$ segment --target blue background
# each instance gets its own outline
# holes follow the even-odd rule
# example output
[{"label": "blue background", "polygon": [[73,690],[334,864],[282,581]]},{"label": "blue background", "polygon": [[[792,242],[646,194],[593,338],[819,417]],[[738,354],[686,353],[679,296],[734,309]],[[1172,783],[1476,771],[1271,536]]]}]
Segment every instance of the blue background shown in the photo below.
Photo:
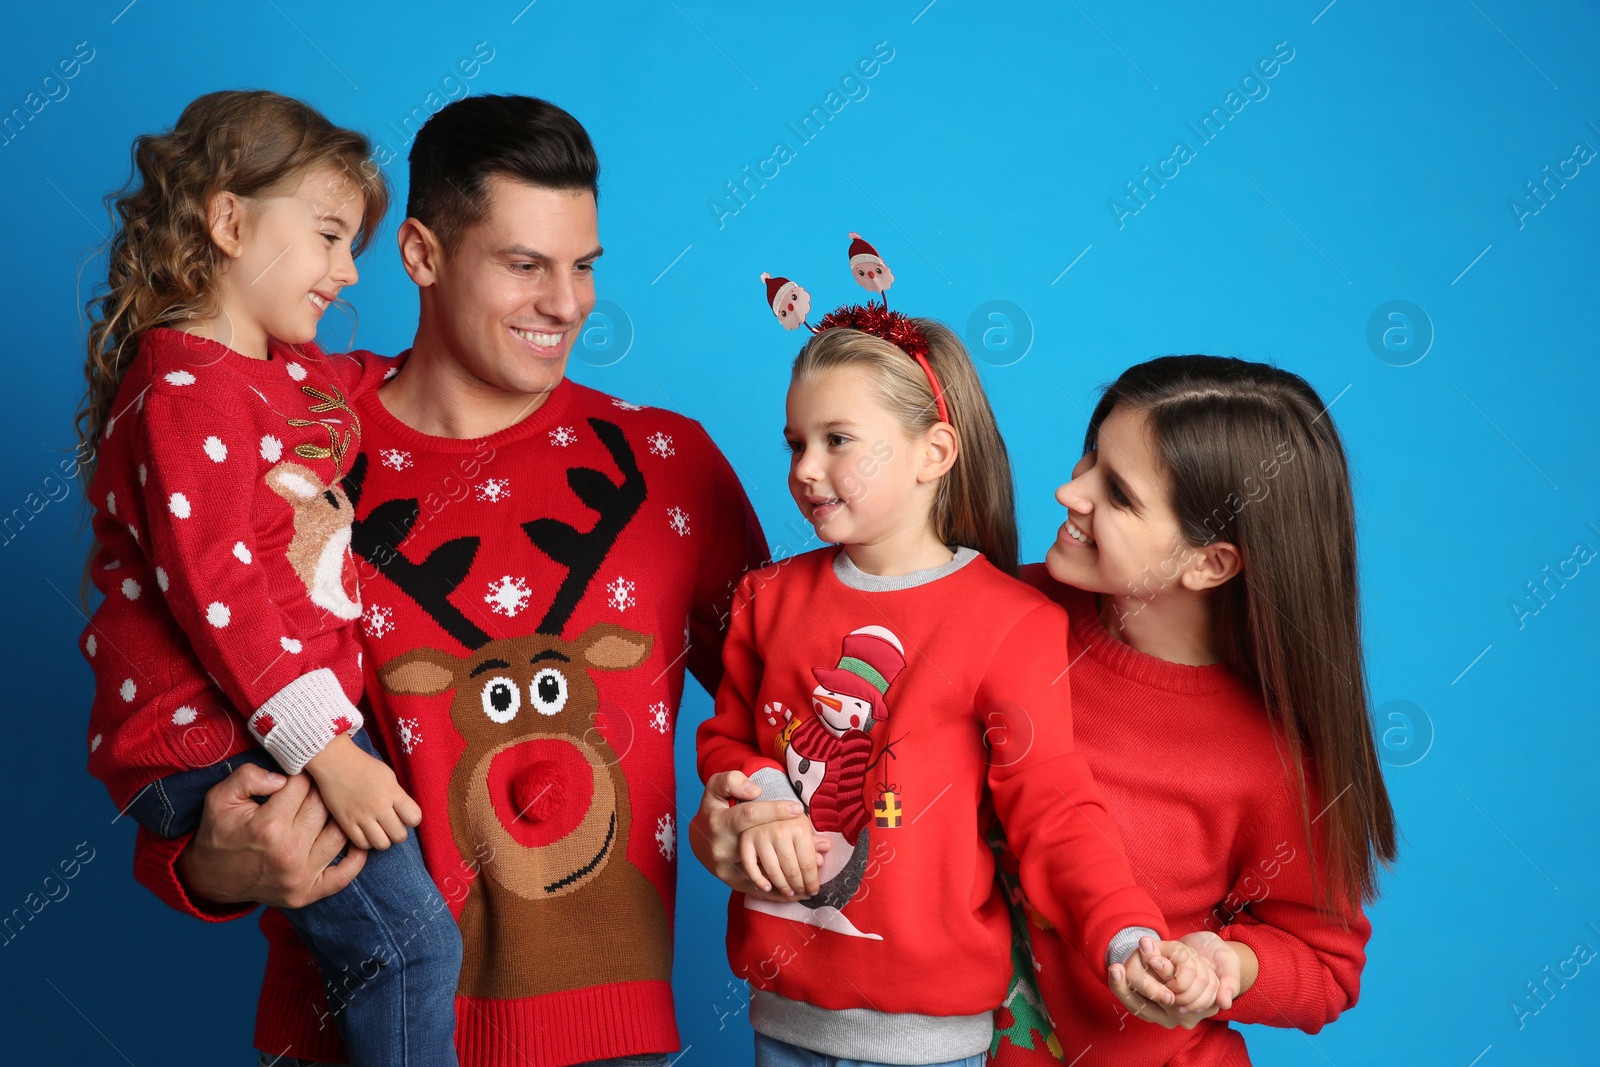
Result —
[{"label": "blue background", "polygon": [[[83,355],[81,303],[104,266],[90,255],[108,226],[99,198],[126,178],[131,138],[169,125],[192,96],[221,87],[268,87],[303,98],[398,154],[388,173],[403,191],[407,115],[463,87],[443,80],[484,41],[494,54],[465,89],[553,98],[588,125],[602,158],[603,309],[570,371],[577,381],[701,419],[737,465],[777,548],[804,547],[784,487],[780,407],[795,336],[780,333],[761,299],[760,270],[801,280],[822,309],[859,294],[845,272],[846,231],[861,230],[896,270],[895,306],[947,320],[970,338],[1014,453],[1027,557],[1039,558],[1059,518],[1050,494],[1071,468],[1095,388],[1131,363],[1173,351],[1270,359],[1306,376],[1332,404],[1356,471],[1370,682],[1404,846],[1379,903],[1360,1005],[1321,1035],[1248,1028],[1261,1063],[1527,1063],[1594,1054],[1600,963],[1529,993],[1581,946],[1600,951],[1600,870],[1592,824],[1600,563],[1528,595],[1582,545],[1600,552],[1594,341],[1600,164],[1590,163],[1519,213],[1510,203],[1583,144],[1600,151],[1600,15],[1577,2],[1524,7],[1497,0],[1399,6],[1363,0],[1123,7],[1098,0],[1017,9],[952,0],[780,7],[663,0],[359,7],[276,0],[228,4],[114,0],[10,9],[0,49],[0,114],[11,112],[83,40],[94,58],[0,149],[7,326],[0,518],[24,509],[0,548],[7,697],[0,915],[20,905],[82,841],[95,851],[68,889],[0,948],[0,1058],[10,1063],[245,1064],[263,945],[251,922],[206,927],[166,910],[129,877],[132,833],[83,770],[90,677],[78,654],[79,497],[48,502],[46,479],[69,454]],[[692,859],[682,864],[676,984],[688,1065],[746,1062],[751,1036],[722,954],[722,889]],[[409,344],[417,300],[393,253],[394,212],[350,297],[361,311],[357,344],[389,353]],[[1208,145],[1190,130],[1282,41],[1294,55]],[[894,53],[806,145],[790,130],[881,42]],[[1123,191],[1182,139],[1196,155],[1141,204]],[[711,206],[781,139],[795,152],[765,184]],[[1369,318],[1392,299],[1414,306],[1384,341],[1369,342]],[[696,799],[687,728],[678,739],[683,818]],[[324,343],[345,347],[353,324],[329,318]],[[697,689],[682,712],[687,726],[709,710]]]}]

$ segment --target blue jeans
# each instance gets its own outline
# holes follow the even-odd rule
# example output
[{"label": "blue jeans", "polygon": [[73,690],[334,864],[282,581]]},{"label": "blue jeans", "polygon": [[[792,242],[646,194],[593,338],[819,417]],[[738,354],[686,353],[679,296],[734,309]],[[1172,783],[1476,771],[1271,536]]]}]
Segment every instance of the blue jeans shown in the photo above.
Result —
[{"label": "blue jeans", "polygon": [[[879,1062],[846,1059],[829,1056],[763,1035],[757,1031],[755,1035],[755,1067],[890,1067]],[[967,1057],[935,1064],[922,1065],[922,1067],[984,1067],[987,1057],[986,1051]]]},{"label": "blue jeans", "polygon": [[[382,851],[370,850],[365,867],[346,888],[303,908],[282,910],[322,969],[332,1015],[354,1064],[363,1067],[454,1065],[455,992],[461,967],[462,947],[458,927],[423,862],[414,830],[405,841]],[[144,789],[127,810],[136,821],[165,838],[192,832],[199,824],[207,791],[243,764],[252,763],[281,774],[281,769],[263,749],[255,748],[213,765],[164,777]],[[356,733],[355,742],[369,754],[376,755],[364,730]]]},{"label": "blue jeans", "polygon": [[[669,1067],[673,1058],[666,1054],[644,1054],[633,1056],[627,1056],[586,1062],[575,1067]],[[308,1060],[271,1057],[263,1051],[258,1060],[258,1067],[329,1067],[331,1066]]]}]

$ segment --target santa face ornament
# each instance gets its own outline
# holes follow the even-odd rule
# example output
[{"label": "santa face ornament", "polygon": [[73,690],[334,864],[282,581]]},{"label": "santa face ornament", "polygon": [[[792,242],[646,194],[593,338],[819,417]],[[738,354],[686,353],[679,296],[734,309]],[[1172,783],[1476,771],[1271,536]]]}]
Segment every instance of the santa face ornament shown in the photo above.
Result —
[{"label": "santa face ornament", "polygon": [[872,293],[883,294],[892,286],[894,279],[893,274],[871,244],[861,238],[859,234],[852,232],[850,236],[852,240],[849,250],[849,264],[854,278],[861,287]]},{"label": "santa face ornament", "polygon": [[806,290],[788,279],[763,273],[760,278],[766,283],[769,303],[773,312],[785,329],[792,330],[804,324],[810,310],[810,296]]}]

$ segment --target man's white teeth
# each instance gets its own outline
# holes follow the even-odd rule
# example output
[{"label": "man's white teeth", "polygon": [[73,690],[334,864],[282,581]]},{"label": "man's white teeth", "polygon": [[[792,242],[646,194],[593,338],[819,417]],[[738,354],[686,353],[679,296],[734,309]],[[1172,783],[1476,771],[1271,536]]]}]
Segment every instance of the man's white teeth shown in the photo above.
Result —
[{"label": "man's white teeth", "polygon": [[550,333],[544,333],[512,328],[513,332],[523,339],[542,347],[555,347],[560,343],[564,335],[562,332]]},{"label": "man's white teeth", "polygon": [[319,309],[325,309],[329,302],[316,293],[311,293],[310,298],[311,302]]},{"label": "man's white teeth", "polygon": [[1085,545],[1092,545],[1095,543],[1086,535],[1069,519],[1066,524],[1067,532],[1075,539]]}]

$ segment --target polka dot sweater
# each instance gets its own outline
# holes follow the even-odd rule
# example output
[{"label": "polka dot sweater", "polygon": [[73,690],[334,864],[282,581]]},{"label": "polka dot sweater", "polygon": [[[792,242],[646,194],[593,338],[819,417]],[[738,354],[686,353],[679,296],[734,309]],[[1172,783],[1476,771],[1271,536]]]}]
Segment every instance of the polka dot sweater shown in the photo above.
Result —
[{"label": "polka dot sweater", "polygon": [[362,615],[350,545],[352,508],[339,483],[359,449],[361,423],[348,405],[363,385],[363,363],[349,356],[327,356],[313,345],[271,345],[268,360],[251,359],[219,343],[167,328],[147,331],[111,410],[89,491],[96,542],[90,580],[104,596],[80,642],[97,680],[88,738],[90,771],[103,780],[120,808],[149,783],[172,773],[209,765],[258,743],[294,773],[333,738],[363,725],[356,703],[363,687],[355,622]]}]

